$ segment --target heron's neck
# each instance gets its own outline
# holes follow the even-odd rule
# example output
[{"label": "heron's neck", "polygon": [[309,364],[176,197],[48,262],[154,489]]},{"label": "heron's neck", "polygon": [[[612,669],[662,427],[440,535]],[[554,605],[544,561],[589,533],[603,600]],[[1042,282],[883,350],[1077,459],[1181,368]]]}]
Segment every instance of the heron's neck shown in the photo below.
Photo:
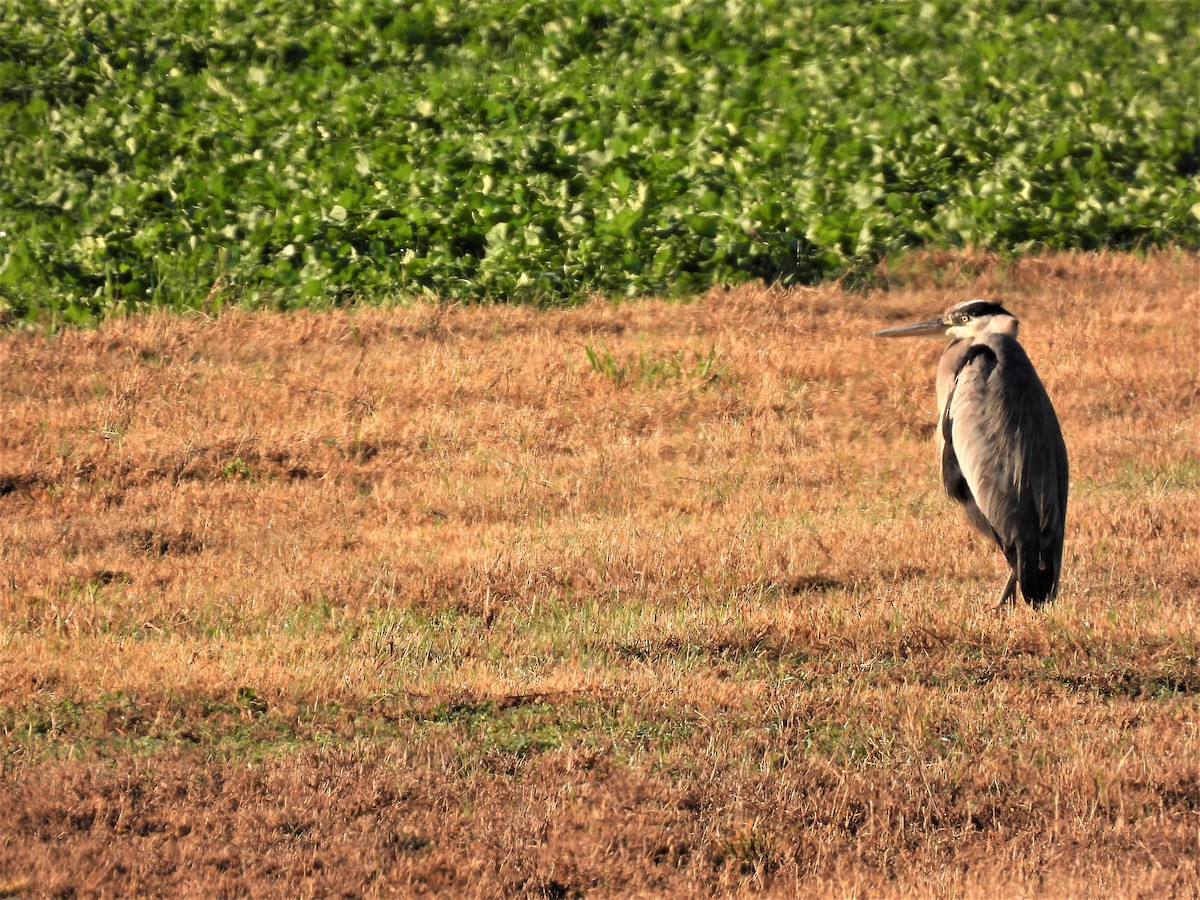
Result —
[{"label": "heron's neck", "polygon": [[1000,315],[994,317],[989,324],[988,331],[993,333],[1007,335],[1015,339],[1018,337],[1018,321],[1014,316]]}]

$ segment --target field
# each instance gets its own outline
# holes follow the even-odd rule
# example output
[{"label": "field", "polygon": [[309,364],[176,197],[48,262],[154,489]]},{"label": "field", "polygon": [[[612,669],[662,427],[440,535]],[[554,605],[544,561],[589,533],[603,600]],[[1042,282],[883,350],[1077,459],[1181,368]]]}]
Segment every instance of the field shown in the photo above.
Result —
[{"label": "field", "polygon": [[152,305],[179,308],[330,306],[403,297],[574,303],[592,294],[689,296],[710,287],[766,280],[788,285],[870,274],[880,259],[914,249],[971,248],[1007,254],[1069,248],[1200,248],[1200,133],[1194,105],[1200,76],[1200,3],[1195,0],[930,0],[881,3],[684,0],[414,0],[401,4],[346,0],[137,0],[9,0],[0,23],[0,272],[0,320],[58,326]]},{"label": "field", "polygon": [[[511,896],[905,895],[1194,896],[1200,888],[1200,496],[1198,257],[1174,251],[1148,255],[934,256],[875,274],[882,290],[754,286],[712,291],[693,302],[589,303],[565,310],[420,304],[394,309],[134,316],[49,336],[9,331],[0,341],[4,417],[0,457],[0,895]],[[1004,567],[942,494],[932,447],[934,341],[874,342],[869,331],[977,295],[1002,297],[1023,317],[1023,337],[1060,414],[1073,466],[1063,595],[1047,612],[992,610]]]}]

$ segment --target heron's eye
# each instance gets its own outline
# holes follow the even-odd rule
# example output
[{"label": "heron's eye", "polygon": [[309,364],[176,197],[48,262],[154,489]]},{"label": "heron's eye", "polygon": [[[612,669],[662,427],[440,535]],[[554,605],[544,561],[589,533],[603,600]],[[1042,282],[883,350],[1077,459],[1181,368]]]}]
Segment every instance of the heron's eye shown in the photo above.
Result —
[{"label": "heron's eye", "polygon": [[960,324],[967,324],[970,320],[970,316],[966,314],[960,314],[959,319]]}]

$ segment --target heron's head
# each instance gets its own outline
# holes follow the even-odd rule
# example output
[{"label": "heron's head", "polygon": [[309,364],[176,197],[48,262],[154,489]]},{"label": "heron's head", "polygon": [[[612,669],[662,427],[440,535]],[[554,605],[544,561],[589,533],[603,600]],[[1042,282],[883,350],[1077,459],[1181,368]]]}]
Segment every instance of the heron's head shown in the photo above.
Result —
[{"label": "heron's head", "polygon": [[987,333],[1004,333],[1016,337],[1019,320],[996,302],[982,299],[972,299],[952,305],[941,317],[908,325],[893,327],[873,332],[874,336],[893,337],[924,336],[947,337],[953,341],[968,338],[975,338]]}]

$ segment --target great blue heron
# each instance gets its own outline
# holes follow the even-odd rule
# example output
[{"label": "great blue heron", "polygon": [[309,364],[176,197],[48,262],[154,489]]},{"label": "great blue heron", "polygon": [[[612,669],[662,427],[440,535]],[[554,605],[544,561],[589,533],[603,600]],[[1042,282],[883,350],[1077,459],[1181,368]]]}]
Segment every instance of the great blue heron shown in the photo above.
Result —
[{"label": "great blue heron", "polygon": [[951,307],[938,319],[876,331],[875,336],[943,335],[952,340],[939,361],[936,383],[939,416],[937,438],[945,487],[950,497],[962,504],[970,522],[1000,547],[1012,571],[997,605],[1015,602],[1017,583],[1025,599],[1036,607],[1053,599],[1058,591],[1068,491],[1068,461],[1059,423],[1046,391],[1017,337],[1018,320],[998,303],[985,300],[967,300]]}]

